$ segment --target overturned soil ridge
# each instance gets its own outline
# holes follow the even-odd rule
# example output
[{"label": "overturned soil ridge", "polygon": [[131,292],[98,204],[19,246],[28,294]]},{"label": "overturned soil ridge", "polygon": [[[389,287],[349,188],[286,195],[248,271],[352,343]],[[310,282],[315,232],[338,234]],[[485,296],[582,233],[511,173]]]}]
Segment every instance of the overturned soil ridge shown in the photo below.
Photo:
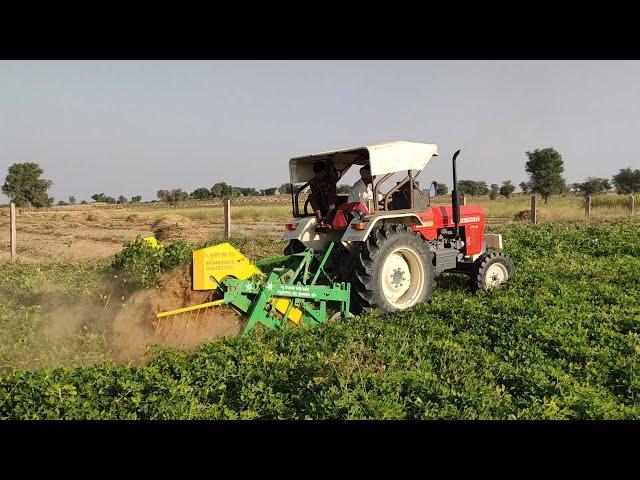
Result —
[{"label": "overturned soil ridge", "polygon": [[153,223],[151,228],[156,238],[161,241],[174,240],[180,237],[184,237],[193,226],[192,220],[184,216],[171,214],[173,215],[166,215],[159,218]]},{"label": "overturned soil ridge", "polygon": [[110,216],[102,212],[96,211],[95,212],[91,212],[87,214],[86,219],[88,221],[94,221],[99,222],[109,220]]},{"label": "overturned soil ridge", "polygon": [[[531,221],[531,210],[522,210],[514,215],[514,219],[520,221]],[[537,209],[536,215],[538,221],[546,221],[551,219],[552,217],[551,213],[545,209]]]},{"label": "overturned soil ridge", "polygon": [[244,327],[244,320],[229,307],[219,306],[211,308],[206,316],[200,315],[198,325],[192,322],[186,326],[187,314],[170,317],[163,321],[170,322],[165,325],[160,336],[155,334],[156,313],[190,306],[211,301],[212,291],[192,291],[190,268],[186,265],[172,270],[155,287],[134,293],[122,306],[121,310],[114,319],[112,327],[112,346],[116,360],[125,361],[136,361],[144,357],[144,346],[150,344],[196,346],[204,341],[224,336],[239,335]]},{"label": "overturned soil ridge", "polygon": [[127,216],[125,220],[130,223],[134,223],[149,222],[151,219],[148,215],[136,213],[135,213],[128,216]]}]

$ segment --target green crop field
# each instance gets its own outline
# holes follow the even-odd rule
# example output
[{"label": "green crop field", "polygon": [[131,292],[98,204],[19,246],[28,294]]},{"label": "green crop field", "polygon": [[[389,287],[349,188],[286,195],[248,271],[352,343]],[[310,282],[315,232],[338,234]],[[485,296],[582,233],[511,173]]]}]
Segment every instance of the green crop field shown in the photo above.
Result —
[{"label": "green crop field", "polygon": [[[144,365],[117,364],[111,357],[109,324],[98,321],[83,322],[68,330],[47,322],[47,310],[73,301],[77,308],[87,307],[87,320],[117,303],[117,280],[107,261],[77,264],[0,266],[0,418],[11,419],[194,419],[198,418],[373,419],[603,419],[640,418],[640,222],[627,220],[531,225],[520,224],[501,226],[506,252],[516,264],[516,276],[507,287],[490,293],[470,294],[465,277],[439,276],[432,302],[389,317],[378,313],[345,321],[334,321],[313,329],[294,328],[286,332],[262,331],[253,336],[212,341],[190,351],[166,347],[153,349],[150,361]],[[267,240],[256,246],[252,239],[238,238],[239,246],[259,254],[280,252],[281,242]]]}]

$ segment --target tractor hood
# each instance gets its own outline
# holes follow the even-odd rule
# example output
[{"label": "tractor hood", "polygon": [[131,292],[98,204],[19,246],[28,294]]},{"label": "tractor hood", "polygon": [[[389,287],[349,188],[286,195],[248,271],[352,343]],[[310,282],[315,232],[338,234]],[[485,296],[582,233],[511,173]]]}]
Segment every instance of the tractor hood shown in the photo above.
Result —
[{"label": "tractor hood", "polygon": [[354,148],[319,153],[290,159],[289,164],[291,183],[306,183],[314,176],[312,168],[315,161],[332,159],[336,168],[341,171],[353,164],[360,165],[370,164],[372,175],[376,176],[391,173],[412,170],[422,170],[433,156],[438,156],[437,145],[403,141],[393,141],[384,143]]}]

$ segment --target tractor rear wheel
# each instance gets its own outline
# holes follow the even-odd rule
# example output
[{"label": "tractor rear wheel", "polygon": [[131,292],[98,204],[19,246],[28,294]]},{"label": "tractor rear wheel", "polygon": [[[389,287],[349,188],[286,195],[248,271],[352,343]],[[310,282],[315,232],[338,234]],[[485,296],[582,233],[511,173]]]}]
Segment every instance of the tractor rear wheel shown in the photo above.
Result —
[{"label": "tractor rear wheel", "polygon": [[354,257],[355,270],[352,279],[352,284],[356,309],[363,309],[377,307],[388,313],[406,309],[431,299],[434,280],[434,269],[428,244],[417,234],[404,225],[389,225],[373,230],[366,241],[362,242]]},{"label": "tractor rear wheel", "polygon": [[474,268],[471,277],[472,287],[476,290],[489,290],[500,286],[512,278],[515,273],[515,269],[511,260],[505,255],[499,252],[492,252],[485,255],[476,260]]}]

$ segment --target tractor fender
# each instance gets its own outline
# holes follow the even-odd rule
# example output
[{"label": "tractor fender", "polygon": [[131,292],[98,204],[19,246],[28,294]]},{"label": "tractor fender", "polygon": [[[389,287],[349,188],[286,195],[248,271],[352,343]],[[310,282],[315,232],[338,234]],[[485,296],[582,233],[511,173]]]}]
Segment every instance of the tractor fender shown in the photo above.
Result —
[{"label": "tractor fender", "polygon": [[332,232],[324,233],[321,235],[315,231],[316,223],[316,218],[312,216],[293,219],[291,223],[296,226],[294,230],[285,230],[282,236],[282,239],[291,241],[292,240],[298,240],[306,247],[319,251],[324,250],[328,242],[333,241],[338,241],[340,237],[338,232]]},{"label": "tractor fender", "polygon": [[355,223],[361,223],[361,221],[356,219],[352,220],[346,230],[341,239],[342,243],[349,242],[354,242],[365,241],[376,226],[382,225],[386,223],[402,224],[410,226],[419,225],[424,225],[424,223],[416,213],[389,213],[367,217],[364,223],[366,227],[362,230],[357,230],[351,227]]}]

